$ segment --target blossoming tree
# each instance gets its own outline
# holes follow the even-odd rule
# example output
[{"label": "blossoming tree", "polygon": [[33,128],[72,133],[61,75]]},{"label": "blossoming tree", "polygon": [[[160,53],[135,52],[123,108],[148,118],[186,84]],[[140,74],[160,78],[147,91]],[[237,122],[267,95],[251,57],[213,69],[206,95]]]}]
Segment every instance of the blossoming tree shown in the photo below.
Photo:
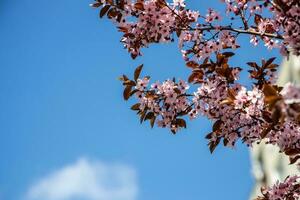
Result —
[{"label": "blossoming tree", "polygon": [[[300,89],[290,83],[281,88],[275,84],[275,75],[278,65],[273,63],[275,58],[264,60],[260,63],[244,61],[249,68],[249,76],[252,81],[252,87],[248,89],[239,83],[239,74],[243,68],[229,66],[229,59],[235,55],[234,50],[241,47],[238,42],[239,35],[248,35],[250,42],[255,46],[261,41],[268,49],[279,48],[282,55],[287,56],[291,54],[300,55],[300,0],[220,0],[226,8],[226,14],[222,15],[217,11],[211,8],[204,14],[188,9],[184,0],[174,0],[170,2],[163,0],[96,0],[91,6],[100,9],[100,18],[106,17],[113,21],[118,30],[123,33],[121,41],[133,59],[142,55],[142,49],[156,43],[177,42],[183,58],[191,73],[187,81],[172,79],[150,83],[150,76],[140,77],[143,65],[136,68],[132,80],[125,75],[120,78],[125,88],[123,95],[125,100],[135,96],[138,102],[130,108],[137,112],[141,122],[149,121],[152,126],[156,125],[163,128],[168,128],[174,135],[182,128],[187,128],[186,119],[193,120],[200,115],[205,116],[213,122],[212,132],[206,135],[211,153],[222,142],[225,146],[232,147],[239,139],[249,147],[263,140],[270,144],[279,146],[281,152],[289,156],[292,165],[300,159]],[[300,177],[296,176],[286,177],[286,180],[271,187],[262,188],[262,195],[256,200],[277,200],[281,199],[292,200],[300,199]],[[226,16],[231,22],[227,25],[221,20]],[[196,90],[190,91],[190,83]]]}]

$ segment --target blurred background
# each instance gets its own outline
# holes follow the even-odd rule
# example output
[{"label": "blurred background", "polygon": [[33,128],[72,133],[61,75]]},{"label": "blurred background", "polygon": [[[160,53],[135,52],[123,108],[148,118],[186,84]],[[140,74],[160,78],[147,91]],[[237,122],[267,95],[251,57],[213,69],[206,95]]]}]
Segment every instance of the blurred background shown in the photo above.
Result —
[{"label": "blurred background", "polygon": [[[122,74],[131,75],[136,66],[144,62],[144,75],[151,75],[152,80],[164,80],[173,76],[186,79],[189,73],[184,64],[176,44],[155,45],[143,50],[144,56],[133,61],[119,42],[121,36],[109,20],[99,20],[98,11],[89,7],[93,0],[0,0],[0,122],[0,200],[180,200],[184,199],[233,200],[248,199],[253,182],[250,170],[250,160],[247,147],[240,143],[233,150],[219,146],[212,156],[209,152],[205,136],[211,129],[211,123],[203,118],[188,123],[188,129],[180,131],[177,135],[172,135],[168,129],[150,128],[149,124],[140,125],[139,121],[134,112],[129,109],[133,102],[124,102],[122,98],[122,84],[116,79]],[[239,44],[244,47],[235,53],[239,54],[231,61],[235,65],[247,69],[245,62],[258,60],[278,55],[277,63],[282,62],[277,51],[268,51],[262,46],[255,48],[250,45],[248,36],[239,40]],[[207,8],[212,7],[224,12],[225,8],[219,0],[201,1],[191,1],[186,4],[192,9],[198,9],[202,14],[206,12]],[[247,74],[243,73],[241,83],[247,84]]]}]

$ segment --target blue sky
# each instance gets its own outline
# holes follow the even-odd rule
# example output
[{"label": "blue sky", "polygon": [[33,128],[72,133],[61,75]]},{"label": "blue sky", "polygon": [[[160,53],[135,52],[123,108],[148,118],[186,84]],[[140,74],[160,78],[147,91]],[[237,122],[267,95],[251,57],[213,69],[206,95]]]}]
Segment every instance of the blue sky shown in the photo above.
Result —
[{"label": "blue sky", "polygon": [[[97,11],[87,6],[93,1],[85,0],[21,0],[0,0],[0,89],[1,93],[0,98],[0,200],[23,200],[32,186],[50,175],[57,175],[69,166],[97,166],[101,163],[106,167],[102,169],[110,169],[117,164],[134,171],[136,178],[134,183],[138,188],[135,200],[181,200],[185,199],[232,200],[247,199],[252,185],[248,149],[243,145],[238,145],[235,150],[219,147],[212,156],[208,150],[204,136],[211,130],[210,123],[203,118],[188,123],[188,129],[181,131],[175,137],[167,130],[155,128],[151,129],[148,124],[140,125],[134,113],[129,108],[133,102],[124,102],[122,98],[122,86],[117,79],[122,73],[131,74],[136,66],[144,62],[144,74],[149,74],[155,79],[163,80],[173,76],[186,78],[188,73],[175,44],[155,45],[142,51],[146,55],[133,61],[119,42],[120,35],[108,20],[99,20]],[[262,48],[252,48],[248,43],[248,37],[239,41],[247,47],[239,52],[233,63],[241,67],[251,56],[255,61],[263,57],[278,56],[278,52],[269,52]],[[223,10],[219,0],[201,1],[190,1],[188,3],[192,9],[198,9],[202,12],[211,6]],[[94,170],[100,167],[89,167]],[[88,200],[88,196],[82,198]]]}]

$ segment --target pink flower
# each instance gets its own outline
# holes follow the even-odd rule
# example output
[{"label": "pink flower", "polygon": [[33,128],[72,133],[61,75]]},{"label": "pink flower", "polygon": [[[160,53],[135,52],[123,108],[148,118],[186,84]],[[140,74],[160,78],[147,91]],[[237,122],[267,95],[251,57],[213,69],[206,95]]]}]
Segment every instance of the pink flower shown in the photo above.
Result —
[{"label": "pink flower", "polygon": [[173,0],[173,5],[176,6],[185,7],[185,3],[184,0]]},{"label": "pink flower", "polygon": [[217,12],[212,9],[210,9],[209,8],[208,13],[206,16],[206,22],[220,21],[221,19],[220,13]]},{"label": "pink flower", "polygon": [[259,45],[258,44],[258,40],[256,36],[253,35],[249,37],[251,38],[250,43],[251,43],[255,46]]}]

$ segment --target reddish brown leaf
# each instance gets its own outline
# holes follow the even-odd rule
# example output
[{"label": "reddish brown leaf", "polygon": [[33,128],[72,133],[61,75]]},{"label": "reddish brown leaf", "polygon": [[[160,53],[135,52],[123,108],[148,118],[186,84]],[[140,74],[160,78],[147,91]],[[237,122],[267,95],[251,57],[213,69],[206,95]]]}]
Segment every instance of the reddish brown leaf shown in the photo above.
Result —
[{"label": "reddish brown leaf", "polygon": [[165,1],[166,0],[156,0],[156,2],[155,2],[157,7],[160,8],[162,8],[166,6],[167,5]]},{"label": "reddish brown leaf", "polygon": [[300,149],[289,149],[285,151],[285,154],[289,156],[294,156],[298,154],[300,154]]},{"label": "reddish brown leaf", "polygon": [[190,83],[204,79],[203,78],[203,74],[204,76],[203,71],[199,70],[196,71],[192,71],[194,72],[189,76],[188,81]]},{"label": "reddish brown leaf", "polygon": [[132,86],[126,86],[123,93],[124,100],[128,100],[130,96],[130,91],[131,93]]},{"label": "reddish brown leaf", "polygon": [[294,164],[295,163],[300,159],[300,155],[296,155],[298,156],[290,157],[290,164]]},{"label": "reddish brown leaf", "polygon": [[258,67],[257,63],[253,62],[249,62],[246,64],[253,68],[258,69],[259,69],[259,65]]},{"label": "reddish brown leaf", "polygon": [[140,123],[142,123],[143,122],[147,112],[147,109],[143,110],[140,114]]},{"label": "reddish brown leaf", "polygon": [[99,15],[101,19],[104,15],[105,15],[111,6],[109,5],[105,5],[101,10]]},{"label": "reddish brown leaf", "polygon": [[186,64],[186,66],[191,68],[195,68],[199,66],[199,64],[194,61],[188,61]]},{"label": "reddish brown leaf", "polygon": [[205,136],[206,139],[211,139],[212,137],[213,132],[210,133]]},{"label": "reddish brown leaf", "polygon": [[130,92],[130,96],[131,96],[140,90],[135,89]]},{"label": "reddish brown leaf", "polygon": [[100,7],[103,3],[99,2],[97,2],[92,4],[89,6],[96,8]]},{"label": "reddish brown leaf", "polygon": [[269,59],[268,59],[263,67],[266,68],[268,68],[269,65],[273,63],[273,62],[276,58],[277,57],[273,57]]},{"label": "reddish brown leaf", "polygon": [[136,82],[139,77],[143,67],[143,64],[139,66],[135,69],[134,75],[134,79]]},{"label": "reddish brown leaf", "polygon": [[280,65],[276,64],[270,64],[265,68],[271,69],[272,72],[272,69],[275,69]]},{"label": "reddish brown leaf", "polygon": [[123,85],[134,86],[137,84],[133,81],[131,80],[127,80],[123,82]]},{"label": "reddish brown leaf", "polygon": [[129,80],[127,76],[125,75],[123,75],[117,79],[121,80],[119,81],[125,81]]},{"label": "reddish brown leaf", "polygon": [[131,108],[131,110],[139,110],[141,104],[139,103],[134,104]]},{"label": "reddish brown leaf", "polygon": [[263,19],[261,15],[257,14],[255,14],[254,21],[256,25],[259,25],[262,21]]},{"label": "reddish brown leaf", "polygon": [[134,59],[139,55],[136,54],[131,54],[131,58]]},{"label": "reddish brown leaf", "polygon": [[155,119],[156,121],[156,116],[153,116],[150,120],[150,124],[152,129],[154,127]]},{"label": "reddish brown leaf", "polygon": [[209,145],[209,149],[211,153],[213,153],[215,149],[220,142],[221,139],[220,138],[216,138],[218,139],[214,142],[210,142]]},{"label": "reddish brown leaf", "polygon": [[127,33],[128,29],[125,27],[123,27],[119,26],[118,28],[120,32],[122,32]]},{"label": "reddish brown leaf", "polygon": [[115,18],[119,12],[115,9],[113,8],[114,9],[110,9],[107,14],[108,18]]},{"label": "reddish brown leaf", "polygon": [[213,132],[218,131],[223,123],[221,120],[217,120],[213,125]]},{"label": "reddish brown leaf", "polygon": [[224,55],[226,57],[231,57],[235,55],[233,52],[225,52],[221,54]]},{"label": "reddish brown leaf", "polygon": [[232,88],[228,89],[228,95],[229,99],[233,101],[234,99],[235,101],[236,93],[233,89],[230,89]]},{"label": "reddish brown leaf", "polygon": [[106,3],[112,5],[113,4],[113,0],[106,0]]},{"label": "reddish brown leaf", "polygon": [[263,91],[264,95],[268,97],[269,96],[278,96],[278,93],[274,86],[273,86],[269,84],[264,84],[263,87]]},{"label": "reddish brown leaf", "polygon": [[152,112],[148,112],[145,117],[144,119],[145,121],[148,120],[152,119],[154,117],[154,113]]},{"label": "reddish brown leaf", "polygon": [[140,2],[138,2],[134,4],[135,9],[143,11],[144,9],[144,4]]},{"label": "reddish brown leaf", "polygon": [[179,127],[183,127],[186,128],[186,121],[183,119],[178,118],[177,120],[176,118],[176,123]]}]

